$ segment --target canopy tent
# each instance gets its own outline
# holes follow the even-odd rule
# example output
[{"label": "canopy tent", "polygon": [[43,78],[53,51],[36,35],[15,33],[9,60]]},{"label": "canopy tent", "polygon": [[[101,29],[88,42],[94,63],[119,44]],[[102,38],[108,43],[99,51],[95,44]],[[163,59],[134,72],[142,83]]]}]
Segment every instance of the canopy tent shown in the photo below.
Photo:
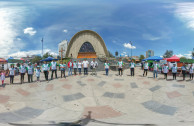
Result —
[{"label": "canopy tent", "polygon": [[144,61],[151,61],[149,60],[153,61],[157,61],[157,62],[163,59],[164,58],[162,58],[158,56],[151,56],[153,57],[148,57],[148,58],[141,60]]},{"label": "canopy tent", "polygon": [[48,61],[57,60],[59,59],[54,59],[53,57],[50,57],[46,58],[40,61]]},{"label": "canopy tent", "polygon": [[169,62],[179,62],[180,60],[180,58],[175,55],[169,58],[165,58],[165,60],[167,60]]},{"label": "canopy tent", "polygon": [[2,58],[0,58],[0,64],[4,64],[7,63],[7,60],[6,60]]},{"label": "canopy tent", "polygon": [[21,58],[20,60],[23,60],[25,63],[25,59]]}]

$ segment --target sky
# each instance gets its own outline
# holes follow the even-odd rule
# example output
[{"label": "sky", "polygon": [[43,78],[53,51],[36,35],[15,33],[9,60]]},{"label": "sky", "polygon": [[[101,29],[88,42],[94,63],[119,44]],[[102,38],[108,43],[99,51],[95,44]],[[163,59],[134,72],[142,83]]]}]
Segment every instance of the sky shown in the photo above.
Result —
[{"label": "sky", "polygon": [[[180,57],[183,56],[191,58],[191,52],[194,47],[194,4],[193,0],[143,0],[139,1],[135,0],[70,0],[5,0],[7,1],[0,0],[0,57],[8,57],[12,56],[17,57],[21,57],[29,55],[41,55],[41,39],[44,38],[44,53],[48,52],[54,55],[58,55],[58,45],[62,40],[66,40],[70,41],[74,34],[83,30],[92,30],[98,33],[103,39],[108,50],[114,54],[116,50],[121,55],[131,55],[131,48],[133,52],[133,55],[138,56],[142,54],[145,55],[146,51],[149,49],[153,50],[156,56],[162,56],[166,50],[173,50],[174,54]],[[131,40],[132,46],[130,43]]]}]

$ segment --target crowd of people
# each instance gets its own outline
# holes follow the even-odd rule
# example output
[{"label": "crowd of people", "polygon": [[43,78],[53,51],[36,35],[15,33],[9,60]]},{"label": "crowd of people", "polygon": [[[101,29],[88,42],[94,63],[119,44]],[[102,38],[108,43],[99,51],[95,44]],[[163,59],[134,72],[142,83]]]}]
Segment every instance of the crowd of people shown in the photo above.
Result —
[{"label": "crowd of people", "polygon": [[[24,63],[21,63],[19,68],[20,78],[21,84],[24,83],[24,78],[25,74],[27,74],[28,80],[29,83],[33,82],[33,76],[35,72],[35,74],[37,78],[37,82],[40,82],[40,74],[44,72],[45,79],[48,83],[49,81],[49,72],[51,72],[51,80],[53,80],[53,74],[55,74],[55,78],[57,78],[57,66],[61,67],[60,68],[61,74],[61,78],[66,78],[65,71],[67,67],[68,71],[68,76],[77,75],[81,75],[82,73],[82,68],[84,72],[84,75],[88,75],[88,69],[90,68],[92,72],[91,71],[91,75],[97,75],[98,62],[94,59],[89,63],[86,58],[83,61],[79,60],[78,63],[75,59],[73,62],[71,58],[67,65],[65,62],[61,61],[59,65],[54,59],[51,63],[47,63],[45,60],[41,66],[38,65],[34,67],[33,68],[32,63],[29,62],[27,66],[24,65]],[[143,70],[143,76],[147,76],[147,74],[150,66],[153,69],[153,78],[157,78],[158,77],[159,65],[155,60],[151,66],[147,63],[149,62],[145,61],[142,68]],[[178,68],[174,63],[173,67],[169,68],[167,64],[162,65],[162,72],[164,75],[164,79],[168,80],[167,79],[169,71],[170,70],[172,70],[173,80],[176,80],[177,72]],[[187,70],[189,72],[190,76],[190,80],[193,80],[194,68],[192,64],[191,64],[189,68],[187,68],[185,63],[181,68],[181,72],[183,76],[183,80],[185,80]],[[14,77],[16,73],[16,69],[14,68],[14,64],[11,64],[9,70],[10,84],[14,84]],[[118,62],[117,61],[118,73],[119,76],[123,76],[123,72],[125,65],[121,58],[120,58]],[[136,65],[133,60],[129,63],[129,65],[131,77],[134,77],[135,73],[135,69]],[[105,75],[108,76],[109,72],[110,64],[107,59],[104,64]],[[1,76],[2,84],[4,84],[5,76],[6,75],[5,71],[1,71]]]}]

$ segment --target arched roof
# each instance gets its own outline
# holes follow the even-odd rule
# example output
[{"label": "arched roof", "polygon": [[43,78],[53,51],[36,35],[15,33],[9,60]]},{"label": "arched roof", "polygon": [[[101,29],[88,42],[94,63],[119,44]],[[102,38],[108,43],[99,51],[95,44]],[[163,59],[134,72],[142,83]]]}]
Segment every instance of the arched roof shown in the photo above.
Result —
[{"label": "arched roof", "polygon": [[82,30],[84,31],[80,31],[75,34],[71,39],[68,45],[67,52],[66,53],[66,57],[68,57],[72,44],[75,42],[76,37],[82,34],[86,33],[90,33],[97,36],[100,41],[101,44],[103,48],[106,55],[107,56],[108,56],[108,52],[105,44],[103,39],[102,38],[97,32],[90,30]]}]

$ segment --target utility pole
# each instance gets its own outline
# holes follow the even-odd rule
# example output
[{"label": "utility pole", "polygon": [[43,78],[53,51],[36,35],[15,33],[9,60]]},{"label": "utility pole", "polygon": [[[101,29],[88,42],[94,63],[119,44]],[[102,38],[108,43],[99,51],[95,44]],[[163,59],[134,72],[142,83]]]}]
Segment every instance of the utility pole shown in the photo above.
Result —
[{"label": "utility pole", "polygon": [[42,58],[43,56],[43,37],[41,41],[42,43]]}]

